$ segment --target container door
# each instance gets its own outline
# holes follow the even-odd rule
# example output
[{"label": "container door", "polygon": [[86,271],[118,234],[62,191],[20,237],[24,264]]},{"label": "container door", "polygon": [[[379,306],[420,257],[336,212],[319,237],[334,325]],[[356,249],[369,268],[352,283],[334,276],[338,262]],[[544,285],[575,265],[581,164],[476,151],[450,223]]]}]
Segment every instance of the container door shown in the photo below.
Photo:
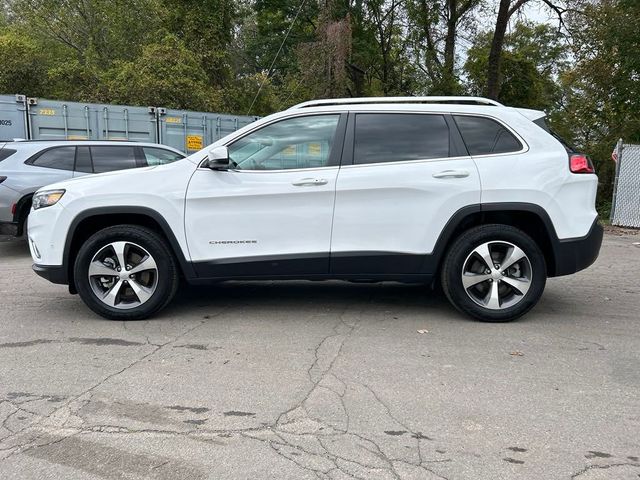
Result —
[{"label": "container door", "polygon": [[27,139],[28,135],[26,125],[26,114],[25,97],[21,95],[9,96],[11,95],[0,95],[0,141],[9,141],[15,139]]}]

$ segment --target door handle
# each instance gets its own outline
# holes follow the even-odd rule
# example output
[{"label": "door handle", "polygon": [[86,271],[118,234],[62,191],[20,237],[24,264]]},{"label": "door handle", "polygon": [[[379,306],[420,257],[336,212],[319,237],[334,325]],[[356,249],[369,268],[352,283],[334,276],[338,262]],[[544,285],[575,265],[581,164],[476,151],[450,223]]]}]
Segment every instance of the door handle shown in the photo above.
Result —
[{"label": "door handle", "polygon": [[446,170],[441,172],[433,174],[433,178],[441,179],[446,178],[464,178],[469,176],[471,174],[465,170]]},{"label": "door handle", "polygon": [[294,186],[320,186],[328,184],[328,180],[320,178],[305,178],[291,183]]}]

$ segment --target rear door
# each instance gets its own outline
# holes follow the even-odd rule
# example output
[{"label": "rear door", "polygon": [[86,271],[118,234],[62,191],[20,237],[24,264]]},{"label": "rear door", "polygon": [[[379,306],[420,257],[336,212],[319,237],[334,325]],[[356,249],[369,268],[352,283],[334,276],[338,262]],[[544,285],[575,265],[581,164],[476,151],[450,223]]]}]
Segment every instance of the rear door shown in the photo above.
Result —
[{"label": "rear door", "polygon": [[350,114],[342,166],[338,176],[331,248],[331,271],[335,274],[402,274],[433,273],[433,262],[429,261],[438,237],[451,217],[463,207],[480,204],[480,180],[475,164],[468,155],[453,121],[449,116],[438,113],[410,113],[368,112]]}]

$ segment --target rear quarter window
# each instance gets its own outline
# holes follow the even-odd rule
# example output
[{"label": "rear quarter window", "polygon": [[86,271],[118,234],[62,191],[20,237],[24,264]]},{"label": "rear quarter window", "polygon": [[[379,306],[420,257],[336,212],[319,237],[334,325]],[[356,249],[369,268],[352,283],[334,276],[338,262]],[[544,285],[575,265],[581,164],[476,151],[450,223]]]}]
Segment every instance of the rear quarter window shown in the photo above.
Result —
[{"label": "rear quarter window", "polygon": [[558,141],[559,141],[568,153],[576,153],[576,148],[572,144],[567,141],[554,131],[550,129],[546,122],[544,116],[534,121],[535,124],[542,128],[548,133],[554,137]]},{"label": "rear quarter window", "polygon": [[26,163],[39,167],[50,168],[69,171],[73,171],[74,166],[76,146],[65,146],[63,147],[56,147],[45,150],[29,160]]},{"label": "rear quarter window", "polygon": [[486,117],[459,115],[453,115],[462,136],[465,144],[470,155],[474,156],[517,152],[523,149],[523,144],[508,130],[503,125],[496,121]]},{"label": "rear quarter window", "polygon": [[16,153],[16,150],[12,149],[8,149],[6,148],[0,150],[0,161],[2,161],[6,159],[15,153]]}]

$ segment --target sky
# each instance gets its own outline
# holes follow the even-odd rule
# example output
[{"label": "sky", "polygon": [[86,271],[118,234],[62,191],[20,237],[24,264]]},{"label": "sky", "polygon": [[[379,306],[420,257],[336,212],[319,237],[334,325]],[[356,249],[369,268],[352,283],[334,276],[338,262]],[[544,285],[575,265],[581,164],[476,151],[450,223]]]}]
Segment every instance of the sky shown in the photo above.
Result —
[{"label": "sky", "polygon": [[557,24],[557,16],[555,13],[551,12],[549,8],[545,7],[540,4],[542,2],[534,2],[525,6],[523,13],[524,17],[528,19],[537,23],[548,23]]}]

